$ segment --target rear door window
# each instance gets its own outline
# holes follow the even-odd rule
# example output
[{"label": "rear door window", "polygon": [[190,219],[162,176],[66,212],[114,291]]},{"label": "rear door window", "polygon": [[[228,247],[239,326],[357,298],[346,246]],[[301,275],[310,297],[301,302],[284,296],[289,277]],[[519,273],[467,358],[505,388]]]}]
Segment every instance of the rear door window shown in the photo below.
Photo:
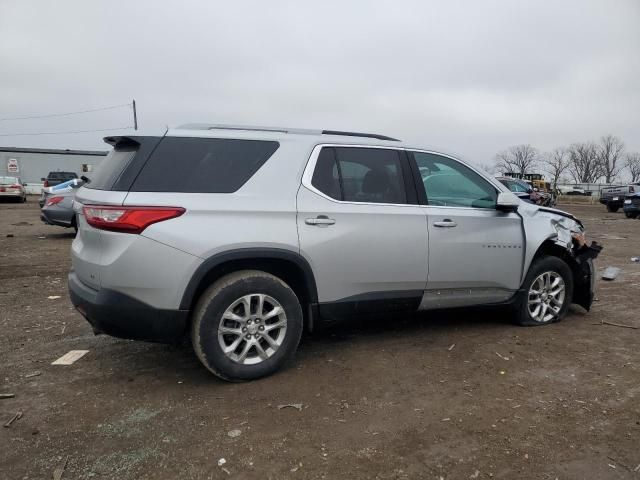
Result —
[{"label": "rear door window", "polygon": [[351,202],[397,204],[407,204],[407,196],[401,156],[397,150],[389,149],[347,147],[324,147],[317,160],[312,180],[312,186],[334,199]]},{"label": "rear door window", "polygon": [[232,139],[212,139],[177,137],[164,137],[142,169],[132,186],[131,190],[142,192],[222,193],[231,193],[236,191],[246,183],[273,154],[280,147],[277,141],[267,141]]}]

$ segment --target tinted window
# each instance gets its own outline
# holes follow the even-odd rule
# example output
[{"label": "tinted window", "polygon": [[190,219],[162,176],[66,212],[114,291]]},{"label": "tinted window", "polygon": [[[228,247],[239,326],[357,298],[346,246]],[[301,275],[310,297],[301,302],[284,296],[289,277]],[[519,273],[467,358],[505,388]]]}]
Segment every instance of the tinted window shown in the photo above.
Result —
[{"label": "tinted window", "polygon": [[101,160],[94,173],[90,174],[90,182],[83,185],[87,188],[103,190],[109,190],[133,157],[137,150],[137,146],[130,145],[123,147],[115,147],[106,157]]},{"label": "tinted window", "polygon": [[77,174],[74,172],[50,172],[48,178],[54,180],[66,180],[74,178],[77,178]]},{"label": "tinted window", "polygon": [[333,198],[338,200],[342,200],[342,194],[335,155],[335,149],[328,147],[322,149],[317,161],[312,179],[312,185],[320,191]]},{"label": "tinted window", "polygon": [[234,192],[250,179],[278,148],[279,142],[230,139],[213,139],[170,137],[164,137],[145,165],[131,188],[136,191],[153,191],[199,193],[229,193]]},{"label": "tinted window", "polygon": [[413,152],[424,186],[429,205],[483,208],[496,208],[497,190],[478,174],[461,163],[443,156],[433,154]]},{"label": "tinted window", "polygon": [[368,148],[335,148],[337,163],[341,181],[343,200],[357,202],[380,203],[389,203],[402,204],[407,202],[400,157],[396,150]]}]

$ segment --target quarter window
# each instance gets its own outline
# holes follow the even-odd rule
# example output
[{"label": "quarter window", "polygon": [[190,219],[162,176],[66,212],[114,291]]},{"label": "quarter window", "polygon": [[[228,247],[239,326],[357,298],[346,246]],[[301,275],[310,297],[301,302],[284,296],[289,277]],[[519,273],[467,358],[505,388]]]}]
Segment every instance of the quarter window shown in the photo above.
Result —
[{"label": "quarter window", "polygon": [[407,203],[407,199],[400,155],[398,151],[389,149],[346,147],[324,147],[318,158],[312,180],[312,185],[319,190],[332,198],[351,202],[403,204]]},{"label": "quarter window", "polygon": [[482,208],[492,209],[496,208],[497,191],[492,185],[475,172],[461,163],[449,158],[434,154],[418,152],[413,152],[414,157],[425,189],[428,205]]}]

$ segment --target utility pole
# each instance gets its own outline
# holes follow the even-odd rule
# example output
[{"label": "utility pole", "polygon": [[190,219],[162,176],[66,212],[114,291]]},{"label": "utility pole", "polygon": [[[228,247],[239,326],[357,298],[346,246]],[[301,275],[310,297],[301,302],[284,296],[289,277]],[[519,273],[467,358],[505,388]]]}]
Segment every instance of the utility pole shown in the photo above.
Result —
[{"label": "utility pole", "polygon": [[134,130],[138,130],[137,117],[136,102],[134,98],[132,102],[133,110],[134,129]]}]

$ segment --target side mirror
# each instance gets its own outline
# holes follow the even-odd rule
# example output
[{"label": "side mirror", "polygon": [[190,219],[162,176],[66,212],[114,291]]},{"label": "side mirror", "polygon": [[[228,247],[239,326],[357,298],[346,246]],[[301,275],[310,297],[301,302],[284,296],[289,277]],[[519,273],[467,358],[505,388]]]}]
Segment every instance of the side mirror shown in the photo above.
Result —
[{"label": "side mirror", "polygon": [[498,195],[496,203],[496,210],[507,212],[514,212],[517,210],[520,203],[520,199],[512,193],[500,192]]}]

